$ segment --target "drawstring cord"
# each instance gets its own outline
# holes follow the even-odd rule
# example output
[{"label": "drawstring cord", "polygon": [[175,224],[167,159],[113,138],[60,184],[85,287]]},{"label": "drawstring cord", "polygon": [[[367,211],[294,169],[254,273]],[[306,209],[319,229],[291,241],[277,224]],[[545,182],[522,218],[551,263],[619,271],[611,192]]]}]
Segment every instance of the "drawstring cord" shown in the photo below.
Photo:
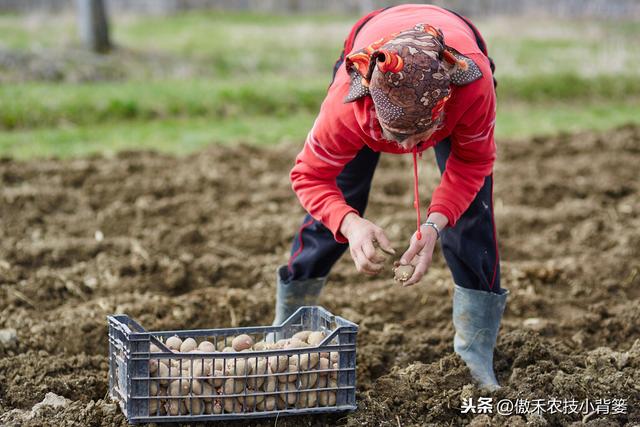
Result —
[{"label": "drawstring cord", "polygon": [[421,240],[422,236],[420,229],[421,223],[421,218],[419,198],[419,192],[418,169],[417,161],[418,153],[418,149],[416,145],[413,149],[413,153],[414,187],[414,207],[416,211],[417,221],[417,231],[416,236],[418,240]]}]

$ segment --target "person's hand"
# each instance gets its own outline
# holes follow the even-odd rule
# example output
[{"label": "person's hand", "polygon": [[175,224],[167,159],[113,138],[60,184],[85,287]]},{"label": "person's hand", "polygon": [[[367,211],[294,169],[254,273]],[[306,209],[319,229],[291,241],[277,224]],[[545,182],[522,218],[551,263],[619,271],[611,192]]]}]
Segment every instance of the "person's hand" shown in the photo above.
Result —
[{"label": "person's hand", "polygon": [[349,242],[350,253],[354,261],[357,271],[370,275],[375,275],[381,272],[384,266],[385,258],[376,253],[375,242],[383,249],[393,253],[394,251],[382,228],[367,220],[353,213],[349,213],[345,217],[342,222],[340,229],[341,233],[346,237]]},{"label": "person's hand", "polygon": [[[405,265],[410,264],[414,266],[414,270],[413,274],[407,281],[403,283],[403,286],[410,286],[420,281],[428,270],[431,264],[434,250],[438,235],[434,227],[422,225],[421,230],[422,237],[419,241],[417,238],[417,232],[411,237],[409,247],[400,260],[400,265]],[[445,216],[437,213],[432,213],[427,220],[437,224],[440,230],[444,229],[448,221]]]}]

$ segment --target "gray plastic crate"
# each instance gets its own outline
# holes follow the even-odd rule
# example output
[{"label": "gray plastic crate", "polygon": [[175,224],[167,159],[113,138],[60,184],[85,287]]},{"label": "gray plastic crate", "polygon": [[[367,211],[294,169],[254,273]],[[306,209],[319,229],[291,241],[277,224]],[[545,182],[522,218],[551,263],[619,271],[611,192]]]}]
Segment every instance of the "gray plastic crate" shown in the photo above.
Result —
[{"label": "gray plastic crate", "polygon": [[[276,326],[148,332],[134,320],[125,315],[108,316],[109,334],[109,388],[111,397],[118,402],[130,423],[161,422],[193,422],[338,412],[355,410],[356,354],[356,338],[358,326],[317,306],[300,308],[281,325]],[[316,346],[238,352],[228,348],[224,352],[219,350],[231,346],[232,338],[243,333],[251,336],[255,342],[262,341],[275,345],[277,341],[290,339],[296,332],[309,331],[324,331],[325,338]],[[199,342],[208,341],[215,346],[216,352],[181,352],[172,350],[164,344],[172,335],[183,339],[192,338]],[[151,353],[152,343],[158,349]]]}]

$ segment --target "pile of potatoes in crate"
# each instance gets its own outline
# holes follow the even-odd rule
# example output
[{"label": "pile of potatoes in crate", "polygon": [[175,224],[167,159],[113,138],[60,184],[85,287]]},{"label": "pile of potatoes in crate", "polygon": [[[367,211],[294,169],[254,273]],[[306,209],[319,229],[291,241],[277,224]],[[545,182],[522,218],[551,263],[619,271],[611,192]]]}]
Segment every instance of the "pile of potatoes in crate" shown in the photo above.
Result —
[{"label": "pile of potatoes in crate", "polygon": [[[338,352],[324,352],[314,351],[292,355],[274,355],[266,357],[251,356],[252,351],[301,348],[317,346],[326,336],[323,331],[300,331],[290,338],[271,343],[263,341],[255,342],[250,335],[238,335],[232,339],[220,340],[218,349],[212,342],[204,340],[199,343],[193,338],[183,340],[175,335],[167,339],[165,345],[174,352],[189,353],[241,352],[247,353],[246,357],[214,357],[210,355],[200,358],[151,358],[149,368],[150,376],[149,395],[164,397],[159,399],[149,399],[149,415],[192,415],[263,411],[269,411],[277,409],[334,406],[336,402],[336,395],[338,364]],[[162,351],[155,345],[151,344],[150,351],[154,353]]]}]

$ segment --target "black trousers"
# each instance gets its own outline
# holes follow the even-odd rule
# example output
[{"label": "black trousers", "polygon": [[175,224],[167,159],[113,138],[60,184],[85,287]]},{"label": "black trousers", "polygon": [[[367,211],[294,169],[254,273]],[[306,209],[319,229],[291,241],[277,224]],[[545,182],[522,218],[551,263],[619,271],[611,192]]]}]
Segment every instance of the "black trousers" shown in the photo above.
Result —
[{"label": "black trousers", "polygon": [[[488,175],[482,187],[469,207],[453,227],[447,227],[441,234],[441,248],[455,283],[461,287],[500,293],[500,272],[499,257],[493,210],[493,177]],[[306,215],[298,232],[293,240],[288,268],[280,273],[288,276],[280,278],[286,281],[325,277],[349,246],[336,242],[331,232],[321,223]],[[347,203],[363,215],[367,205],[371,184],[380,155],[365,146],[351,162],[347,164],[337,179],[337,184],[343,193]],[[438,166],[442,174],[451,150],[451,142],[446,139],[434,146]]]}]

